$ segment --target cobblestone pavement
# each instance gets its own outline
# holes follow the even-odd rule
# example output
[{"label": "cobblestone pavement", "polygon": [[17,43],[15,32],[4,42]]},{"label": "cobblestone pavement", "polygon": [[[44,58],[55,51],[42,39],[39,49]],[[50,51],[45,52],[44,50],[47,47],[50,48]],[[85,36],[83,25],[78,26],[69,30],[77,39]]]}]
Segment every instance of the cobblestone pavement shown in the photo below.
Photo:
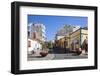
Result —
[{"label": "cobblestone pavement", "polygon": [[32,55],[28,55],[28,61],[37,60],[50,60],[63,59],[81,59],[88,58],[88,55],[76,55],[72,53],[68,54],[49,54],[45,57],[37,56]]}]

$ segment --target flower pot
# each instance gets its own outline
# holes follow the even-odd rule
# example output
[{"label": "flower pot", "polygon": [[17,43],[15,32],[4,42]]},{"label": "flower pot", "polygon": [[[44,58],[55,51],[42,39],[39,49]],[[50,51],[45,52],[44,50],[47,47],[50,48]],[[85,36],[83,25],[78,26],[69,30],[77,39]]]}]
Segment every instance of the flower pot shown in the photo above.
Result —
[{"label": "flower pot", "polygon": [[40,52],[40,55],[43,57],[47,56],[48,52]]}]

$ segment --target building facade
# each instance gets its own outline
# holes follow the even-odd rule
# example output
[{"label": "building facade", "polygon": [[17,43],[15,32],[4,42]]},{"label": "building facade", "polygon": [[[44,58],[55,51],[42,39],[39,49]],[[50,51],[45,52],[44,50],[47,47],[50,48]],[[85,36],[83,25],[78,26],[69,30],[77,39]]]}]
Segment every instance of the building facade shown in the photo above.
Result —
[{"label": "building facade", "polygon": [[56,34],[55,39],[58,40],[61,38],[64,38],[67,34],[68,36],[70,32],[71,33],[75,31],[81,27],[77,25],[76,26],[74,25],[64,25],[61,29],[60,27],[60,31],[59,29]]},{"label": "building facade", "polygon": [[30,39],[35,40],[44,41],[42,42],[46,41],[46,34],[45,30],[46,30],[45,26],[42,24],[37,23],[35,24],[30,24],[32,25],[28,26],[29,30],[28,28],[29,38],[32,38]]},{"label": "building facade", "polygon": [[28,54],[32,54],[32,51],[37,52],[41,50],[42,50],[43,46],[43,44],[46,40],[46,35],[44,34],[46,34],[45,30],[46,30],[45,26],[42,24],[37,23],[37,24],[32,23],[29,27],[28,25]]},{"label": "building facade", "polygon": [[42,49],[42,44],[41,46],[40,42],[36,41],[37,40],[28,39],[28,54],[32,54],[32,51],[36,52],[37,51],[38,51]]},{"label": "building facade", "polygon": [[[83,45],[85,40],[88,40],[88,30],[84,28],[80,28],[76,30],[75,31],[68,34],[64,37],[60,39],[55,41],[55,43],[56,47],[65,48],[67,48],[71,50],[71,51],[75,51],[76,48],[82,48]],[[88,41],[87,42],[88,44]]]}]

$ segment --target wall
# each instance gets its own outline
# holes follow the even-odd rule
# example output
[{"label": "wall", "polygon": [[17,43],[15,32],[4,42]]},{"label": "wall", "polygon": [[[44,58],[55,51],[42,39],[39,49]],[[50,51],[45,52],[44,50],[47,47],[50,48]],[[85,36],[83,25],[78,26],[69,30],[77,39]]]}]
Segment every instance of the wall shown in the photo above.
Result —
[{"label": "wall", "polygon": [[83,30],[82,28],[81,33],[82,33],[81,38],[81,45],[87,37],[88,40],[88,30]]},{"label": "wall", "polygon": [[[0,41],[0,76],[14,76],[14,75],[10,73],[10,63],[11,53],[10,55],[11,51],[11,47],[10,49],[11,45],[10,47],[11,43],[11,37],[10,39],[11,34],[10,29],[11,31],[11,8],[10,3],[15,0],[1,0],[0,3],[0,36],[1,34]],[[99,12],[100,13],[100,0],[19,0],[22,1],[39,2],[52,3],[67,4],[82,5],[98,6]],[[34,74],[34,75],[35,76],[56,76],[54,75],[59,76],[63,76],[61,75],[65,76],[67,75],[68,76],[77,76],[75,75],[80,76],[85,76],[90,75],[88,76],[94,75],[92,76],[96,75],[94,76],[100,76],[100,67],[99,70],[91,70],[77,71],[65,72],[67,71],[63,72],[47,73]],[[100,66],[100,51],[98,52],[99,54],[98,58],[99,57],[98,61],[99,59],[99,68]],[[32,76],[33,74],[27,74],[24,76]],[[100,14],[98,16],[98,20],[100,20]],[[100,34],[99,36],[98,40],[99,38],[98,42],[100,42]],[[100,24],[99,22],[98,26]],[[100,28],[100,26],[97,27]],[[23,76],[22,74],[21,76]],[[100,30],[99,31],[100,33]]]},{"label": "wall", "polygon": [[75,50],[76,46],[76,40],[78,42],[78,46],[80,49],[80,33],[81,35],[80,29],[77,30],[71,33],[70,38],[70,46],[72,50],[72,43],[74,43],[74,47],[73,50]]}]

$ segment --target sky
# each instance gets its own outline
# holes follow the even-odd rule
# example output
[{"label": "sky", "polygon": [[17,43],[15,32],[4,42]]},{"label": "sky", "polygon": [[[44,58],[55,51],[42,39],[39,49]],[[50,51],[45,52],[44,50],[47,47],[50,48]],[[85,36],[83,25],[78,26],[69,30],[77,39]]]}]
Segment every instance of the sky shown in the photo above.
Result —
[{"label": "sky", "polygon": [[55,35],[60,28],[61,28],[66,24],[71,25],[75,25],[76,26],[77,25],[81,27],[86,27],[88,23],[87,19],[88,21],[88,18],[87,17],[83,17],[73,16],[57,16],[43,15],[28,15],[28,25],[32,23],[40,23],[45,25],[46,29],[46,36],[48,41],[53,40],[54,40],[55,36]]}]

